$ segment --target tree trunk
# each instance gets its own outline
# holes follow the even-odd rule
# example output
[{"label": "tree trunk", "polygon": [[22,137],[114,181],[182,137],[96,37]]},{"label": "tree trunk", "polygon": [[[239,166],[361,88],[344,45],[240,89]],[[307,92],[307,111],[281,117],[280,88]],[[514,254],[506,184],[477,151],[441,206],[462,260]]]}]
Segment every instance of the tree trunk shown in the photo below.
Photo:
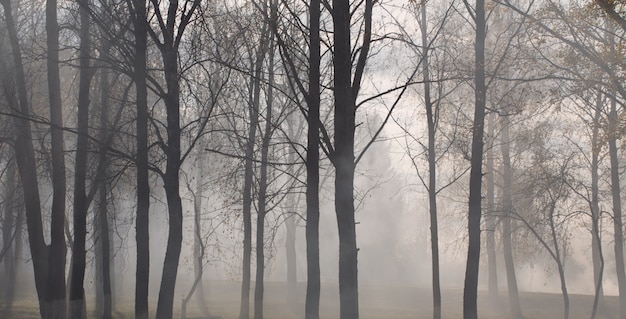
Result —
[{"label": "tree trunk", "polygon": [[477,319],[477,292],[480,255],[480,243],[481,205],[483,142],[486,95],[485,70],[485,60],[484,56],[485,46],[486,24],[484,4],[484,0],[476,0],[475,11],[476,32],[475,41],[475,106],[472,133],[472,147],[470,181],[469,186],[470,190],[469,199],[468,222],[469,243],[464,286],[464,296],[463,311],[464,319]]},{"label": "tree trunk", "polygon": [[515,271],[515,266],[513,257],[512,232],[513,205],[512,196],[512,170],[510,156],[510,116],[505,109],[502,119],[501,144],[501,148],[503,164],[503,185],[502,189],[503,211],[504,216],[502,220],[503,226],[503,243],[504,259],[507,276],[507,283],[511,316],[519,319],[523,317],[520,304]]},{"label": "tree trunk", "polygon": [[199,156],[197,163],[198,167],[196,190],[194,196],[194,276],[198,282],[196,290],[197,290],[196,297],[197,304],[203,316],[209,317],[209,311],[206,304],[204,291],[203,278],[205,247],[202,238],[202,226],[201,222],[203,193],[204,185],[204,163],[205,159]]},{"label": "tree trunk", "polygon": [[598,174],[599,166],[600,141],[599,132],[600,120],[602,113],[603,103],[602,94],[600,91],[598,94],[593,122],[591,148],[592,148],[591,171],[591,197],[590,206],[592,222],[592,228],[591,232],[592,238],[592,256],[594,276],[595,294],[591,318],[594,319],[599,306],[601,307],[603,302],[603,289],[602,282],[604,263],[602,252],[601,243],[599,196],[599,178]]},{"label": "tree trunk", "polygon": [[359,319],[358,288],[358,269],[357,260],[358,250],[356,240],[354,195],[354,184],[355,164],[354,146],[356,101],[369,51],[371,36],[371,25],[373,0],[365,0],[362,43],[354,71],[354,80],[352,79],[353,61],[351,42],[351,18],[352,14],[349,0],[334,0],[332,8],[334,54],[333,58],[334,78],[334,151],[332,155],[332,161],[335,168],[335,210],[337,219],[339,238],[339,281],[340,319]]},{"label": "tree trunk", "polygon": [[86,180],[88,153],[89,114],[91,74],[89,58],[90,42],[90,30],[89,4],[87,0],[80,0],[79,4],[80,20],[79,85],[78,108],[77,123],[78,127],[77,144],[75,159],[74,200],[73,210],[74,242],[72,249],[72,260],[70,294],[70,319],[76,319],[86,318],[85,303],[84,280],[86,264],[86,243],[88,202],[86,192]]},{"label": "tree trunk", "polygon": [[[109,232],[110,232],[108,212],[108,191],[107,187],[108,165],[108,157],[105,147],[113,137],[106,132],[109,132],[108,113],[110,109],[110,89],[109,70],[102,68],[100,75],[101,94],[100,109],[100,134],[99,138],[101,145],[98,162],[98,178],[96,181],[99,194],[97,213],[95,224],[97,226],[96,233],[99,239],[98,245],[96,249],[101,253],[96,257],[97,267],[97,275],[99,278],[99,284],[96,291],[99,296],[95,303],[99,304],[96,314],[103,319],[112,319],[112,298],[111,275],[111,249]],[[109,51],[108,42],[104,47],[105,52]]]},{"label": "tree trunk", "polygon": [[[271,136],[272,138],[272,114],[274,75],[274,48],[272,44],[273,40],[270,38],[268,70],[268,81],[266,111],[265,124],[265,129],[261,147],[261,163],[259,181],[258,210],[256,238],[256,275],[255,292],[254,315],[254,319],[263,319],[264,285],[264,272],[265,268],[264,247],[264,239],[265,221],[267,202],[267,188],[268,184],[267,177],[269,147]],[[272,4],[272,16],[274,16],[274,9]]]},{"label": "tree trunk", "polygon": [[53,316],[65,316],[65,300],[66,288],[65,284],[66,248],[64,229],[66,202],[66,185],[63,130],[63,120],[59,68],[59,29],[57,19],[57,0],[46,0],[46,13],[48,88],[50,110],[51,132],[52,179],[53,195],[50,231],[51,238],[49,259],[48,263],[49,271],[47,284],[50,291],[50,296]]},{"label": "tree trunk", "polygon": [[250,289],[250,273],[252,242],[252,229],[251,214],[253,198],[252,192],[253,174],[254,176],[253,165],[254,149],[256,138],[256,132],[259,120],[259,113],[261,77],[263,69],[263,62],[265,58],[267,47],[266,41],[268,33],[267,25],[265,25],[262,34],[262,39],[255,58],[254,73],[254,78],[251,79],[252,85],[251,99],[249,109],[249,116],[250,122],[248,130],[248,137],[246,149],[245,163],[243,199],[244,242],[243,261],[243,274],[241,296],[240,312],[239,319],[249,319]]},{"label": "tree trunk", "polygon": [[[19,108],[11,108],[13,122],[16,136],[15,145],[16,160],[22,186],[29,243],[35,278],[35,284],[39,301],[40,315],[45,319],[65,318],[65,275],[64,271],[65,259],[65,245],[63,237],[63,220],[59,223],[59,212],[55,210],[51,231],[54,242],[54,251],[59,254],[50,260],[50,247],[46,245],[43,233],[42,215],[32,134],[30,120],[30,108],[22,58],[16,26],[12,10],[11,1],[5,0],[1,2],[4,9],[5,21],[11,49],[12,61],[14,65],[15,77],[18,95],[18,102]],[[59,245],[59,224],[60,228],[62,245]],[[58,285],[52,287],[49,279]],[[57,208],[60,206],[57,200]],[[60,275],[56,277],[51,274]]]},{"label": "tree trunk", "polygon": [[195,190],[189,189],[193,196],[194,214],[194,228],[193,232],[194,236],[193,255],[194,280],[189,291],[182,301],[181,318],[185,319],[187,306],[192,297],[196,295],[198,306],[204,317],[209,317],[209,313],[204,295],[203,284],[203,271],[204,267],[203,262],[205,254],[205,247],[202,238],[201,216],[202,212],[202,201],[204,182],[204,160],[201,156],[201,151],[198,151],[196,159],[197,172],[196,177],[196,186]]},{"label": "tree trunk", "polygon": [[[320,94],[320,0],[311,0],[309,7],[309,20],[310,25],[309,32],[310,43],[309,62],[309,88],[307,104],[308,108],[308,116],[306,168],[307,172],[306,189],[306,231],[305,229],[307,256],[307,285],[305,305],[305,319],[319,319],[320,292],[321,288],[320,277],[319,226],[320,211],[319,204],[319,164]],[[290,217],[293,230],[293,236],[295,240],[295,221]],[[295,253],[295,242],[293,249]]]},{"label": "tree trunk", "polygon": [[563,261],[559,247],[559,243],[557,237],[556,227],[554,221],[554,213],[556,202],[552,204],[550,212],[550,225],[552,240],[554,247],[554,252],[553,256],[557,264],[557,268],[559,275],[563,300],[564,312],[564,319],[569,319],[569,310],[570,306],[569,297],[567,289],[564,266]]},{"label": "tree trunk", "polygon": [[355,107],[351,80],[352,68],[350,16],[350,2],[346,0],[333,0],[334,42],[334,89],[335,115],[334,120],[335,142],[335,153],[333,157],[333,162],[336,171],[335,184],[335,208],[338,226],[339,240],[339,277],[340,319],[355,319],[359,318],[358,294],[357,253],[354,208],[354,177],[355,163],[354,151]]},{"label": "tree trunk", "polygon": [[[158,319],[172,319],[175,287],[182,242],[182,225],[183,221],[182,206],[179,190],[179,175],[181,163],[181,142],[179,86],[178,73],[178,55],[174,43],[174,30],[170,30],[170,35],[165,37],[165,44],[162,49],[162,54],[165,77],[168,92],[165,97],[165,104],[167,116],[166,170],[163,179],[168,208],[168,219],[169,223],[167,243],[160,288],[156,317]],[[174,1],[170,3],[170,12],[175,11],[177,3]],[[168,16],[168,20],[176,18]]]},{"label": "tree trunk", "polygon": [[134,16],[135,41],[134,46],[135,55],[134,68],[134,78],[136,90],[137,119],[136,123],[137,139],[136,172],[137,191],[136,224],[136,240],[137,248],[135,296],[135,319],[148,319],[149,315],[148,308],[148,292],[150,260],[149,247],[149,216],[150,192],[148,166],[148,119],[146,58],[147,46],[147,31],[146,0],[133,0],[134,8],[133,16]]},{"label": "tree trunk", "polygon": [[441,296],[439,268],[438,226],[437,209],[436,166],[436,151],[435,147],[436,121],[434,110],[434,106],[431,99],[429,65],[429,46],[427,24],[426,0],[421,2],[421,32],[423,52],[423,72],[425,105],[427,118],[428,136],[428,152],[429,174],[428,190],[430,223],[431,243],[432,288],[433,292],[433,319],[441,319]]},{"label": "tree trunk", "polygon": [[[486,163],[487,195],[486,193],[487,200],[486,229],[486,245],[488,260],[488,284],[489,296],[493,302],[497,302],[498,298],[497,264],[496,259],[496,250],[495,237],[497,221],[495,213],[495,180],[494,157],[494,153],[491,149],[493,144],[488,152]],[[488,117],[489,137],[493,143],[495,139],[495,113],[493,113]]]},{"label": "tree trunk", "polygon": [[614,228],[614,249],[619,293],[620,319],[626,319],[626,277],[624,261],[623,226],[622,214],[620,178],[619,173],[620,168],[619,165],[617,141],[617,133],[618,135],[616,101],[613,97],[611,100],[611,107],[609,115],[609,130],[608,134],[609,142],[609,149],[611,173],[611,186],[613,210]]},{"label": "tree trunk", "polygon": [[16,266],[16,253],[13,247],[17,247],[17,239],[18,225],[17,221],[19,217],[16,214],[18,210],[16,198],[16,181],[15,177],[16,173],[15,165],[15,159],[7,161],[5,190],[4,201],[4,217],[2,223],[2,232],[3,242],[2,251],[6,253],[0,258],[0,262],[4,260],[4,276],[6,279],[4,286],[4,304],[2,308],[3,317],[8,318],[11,314],[15,296]]}]

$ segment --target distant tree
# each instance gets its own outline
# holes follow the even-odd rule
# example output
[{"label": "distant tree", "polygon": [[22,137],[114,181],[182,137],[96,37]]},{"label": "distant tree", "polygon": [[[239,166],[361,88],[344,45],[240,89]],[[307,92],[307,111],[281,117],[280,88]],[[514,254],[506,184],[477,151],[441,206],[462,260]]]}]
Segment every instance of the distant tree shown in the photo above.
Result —
[{"label": "distant tree", "polygon": [[565,273],[565,263],[568,252],[568,238],[570,234],[569,225],[573,214],[567,210],[566,202],[571,193],[566,181],[569,177],[572,156],[559,156],[548,149],[536,145],[532,148],[541,150],[534,152],[536,156],[530,167],[521,178],[524,185],[522,190],[529,198],[532,215],[526,215],[514,212],[512,218],[520,221],[539,242],[556,264],[563,301],[563,318],[568,319],[570,312],[570,304]]}]

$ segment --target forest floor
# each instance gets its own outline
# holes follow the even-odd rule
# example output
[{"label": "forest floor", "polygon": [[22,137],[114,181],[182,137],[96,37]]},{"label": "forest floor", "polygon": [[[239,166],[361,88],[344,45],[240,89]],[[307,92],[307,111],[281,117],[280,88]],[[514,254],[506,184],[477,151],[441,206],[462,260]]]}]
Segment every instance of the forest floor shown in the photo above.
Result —
[{"label": "forest floor", "polygon": [[[360,288],[360,318],[365,319],[399,319],[432,318],[432,299],[430,290],[425,288],[362,284]],[[210,312],[210,317],[201,316],[195,298],[189,303],[187,319],[237,319],[239,311],[240,285],[236,282],[206,282],[205,287],[206,304]],[[285,283],[270,282],[265,285],[264,315],[266,319],[290,319],[303,318],[306,286],[300,282],[296,295],[288,295]],[[558,294],[521,292],[520,297],[525,319],[550,319],[563,317],[562,295]],[[491,301],[486,292],[482,290],[479,294],[479,318],[490,319],[509,318],[508,307],[508,299],[503,290],[498,301]],[[339,299],[336,285],[322,284],[323,288],[320,307],[320,319],[334,319],[339,317]],[[443,302],[442,318],[462,318],[462,289],[445,289],[442,292]],[[593,301],[593,295],[572,295],[570,297],[570,319],[590,318]],[[24,297],[16,301],[11,317],[5,319],[34,319],[39,317],[36,299]],[[595,317],[601,319],[618,318],[619,309],[616,296],[604,296],[603,310]],[[114,319],[133,319],[133,306],[131,300],[117,302]],[[180,297],[174,305],[178,312],[173,318],[180,318]],[[250,295],[251,318],[253,312],[254,284]],[[92,311],[88,318],[97,318]],[[151,314],[155,313],[156,309],[151,309]]]}]

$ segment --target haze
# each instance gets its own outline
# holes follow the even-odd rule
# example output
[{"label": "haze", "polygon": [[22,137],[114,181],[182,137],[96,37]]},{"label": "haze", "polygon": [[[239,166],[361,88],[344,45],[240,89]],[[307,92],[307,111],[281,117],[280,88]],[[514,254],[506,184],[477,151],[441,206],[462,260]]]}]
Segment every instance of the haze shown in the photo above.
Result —
[{"label": "haze", "polygon": [[82,319],[87,318],[357,319],[362,318],[626,318],[626,280],[622,208],[624,178],[626,87],[626,18],[620,1],[428,0],[299,1],[283,0],[127,0],[0,0],[0,234],[0,318]]}]

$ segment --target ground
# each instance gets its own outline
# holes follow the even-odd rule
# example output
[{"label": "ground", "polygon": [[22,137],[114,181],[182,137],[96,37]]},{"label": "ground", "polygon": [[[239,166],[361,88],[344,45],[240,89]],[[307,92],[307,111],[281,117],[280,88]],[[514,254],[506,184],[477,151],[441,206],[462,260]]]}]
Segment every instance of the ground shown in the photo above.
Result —
[{"label": "ground", "polygon": [[[405,287],[399,286],[362,284],[360,290],[360,319],[399,319],[432,318],[432,301],[430,290],[426,288]],[[294,299],[286,293],[286,284],[271,282],[266,284],[265,319],[290,319],[303,318],[303,305],[305,293],[305,286],[302,282],[298,287],[298,295]],[[207,303],[211,312],[211,319],[238,319],[240,284],[229,282],[207,282],[205,286],[207,290]],[[527,319],[550,319],[563,317],[562,296],[557,294],[533,293],[521,292],[521,301],[524,314]],[[491,302],[485,291],[479,294],[479,317],[484,319],[509,318],[507,297],[502,290],[500,298],[497,302]],[[337,285],[324,284],[321,302],[321,319],[338,319],[339,307]],[[462,318],[462,289],[443,289],[443,318]],[[591,295],[570,295],[570,319],[590,318],[593,299]],[[37,305],[34,298],[23,297],[15,303],[13,317],[5,319],[25,319],[38,318]],[[617,318],[618,312],[617,298],[612,295],[604,298],[604,311],[595,318],[602,319]],[[133,307],[132,302],[121,301],[116,308],[115,319],[132,319]],[[188,319],[201,319],[193,301],[189,305]],[[294,305],[288,302],[293,299],[298,300]],[[180,298],[175,306],[180,309]],[[180,318],[180,313],[176,313],[174,318]],[[93,313],[89,318],[96,318]]]}]

